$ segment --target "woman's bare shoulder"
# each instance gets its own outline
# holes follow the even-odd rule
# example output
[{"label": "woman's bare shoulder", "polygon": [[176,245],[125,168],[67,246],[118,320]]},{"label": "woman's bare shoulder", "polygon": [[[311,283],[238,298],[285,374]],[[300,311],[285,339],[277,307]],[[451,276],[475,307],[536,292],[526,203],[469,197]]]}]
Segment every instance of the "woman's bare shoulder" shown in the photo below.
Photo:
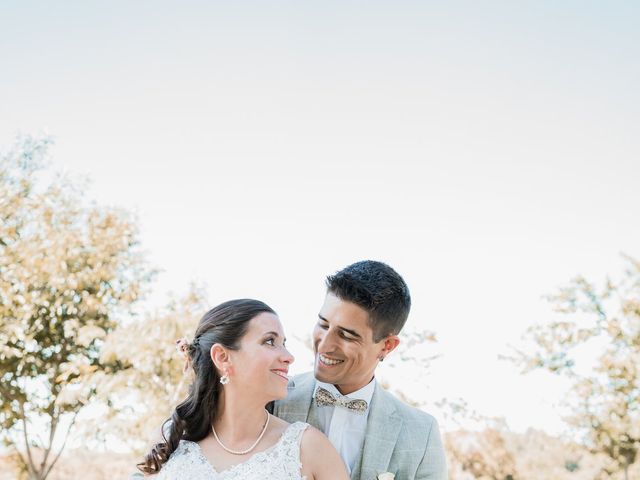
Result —
[{"label": "woman's bare shoulder", "polygon": [[312,448],[333,448],[332,444],[331,444],[326,435],[316,428],[309,424],[306,428],[301,441],[301,449]]},{"label": "woman's bare shoulder", "polygon": [[346,468],[341,458],[336,450],[325,435],[315,427],[309,425],[306,429],[302,437],[301,444],[301,460],[303,468],[310,479],[319,480],[349,480]]}]

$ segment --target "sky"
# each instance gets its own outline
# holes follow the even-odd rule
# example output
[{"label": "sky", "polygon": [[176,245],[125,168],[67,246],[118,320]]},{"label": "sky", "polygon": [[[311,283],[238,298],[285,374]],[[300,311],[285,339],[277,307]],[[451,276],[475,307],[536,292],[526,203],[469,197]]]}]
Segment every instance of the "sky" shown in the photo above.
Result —
[{"label": "sky", "polygon": [[511,429],[541,428],[554,433],[563,430],[558,408],[567,384],[542,373],[520,376],[517,367],[498,359],[518,343],[526,328],[553,315],[543,297],[580,274],[598,281],[623,270],[622,252],[640,258],[639,206],[640,102],[640,5],[636,2],[398,2],[94,2],[58,2],[4,1],[0,10],[0,148],[8,148],[17,132],[54,136],[53,166],[91,179],[87,198],[136,212],[149,261],[162,270],[147,303],[162,306],[170,292],[185,293],[191,280],[206,284],[211,305],[237,297],[256,297],[274,306],[294,341],[298,372],[309,368],[312,355],[300,345],[311,331],[324,296],[324,276],[366,257],[387,262],[403,275],[411,290],[414,305],[406,328],[433,330],[439,342],[424,346],[424,353],[438,355],[427,375],[412,369],[384,368],[381,375],[423,400],[437,417],[439,399],[463,399],[482,415],[505,417]]}]

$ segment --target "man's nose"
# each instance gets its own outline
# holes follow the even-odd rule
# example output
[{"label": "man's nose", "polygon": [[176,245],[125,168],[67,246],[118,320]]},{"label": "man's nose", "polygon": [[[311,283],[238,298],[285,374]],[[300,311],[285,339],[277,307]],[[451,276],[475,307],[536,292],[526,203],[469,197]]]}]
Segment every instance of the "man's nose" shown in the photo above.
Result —
[{"label": "man's nose", "polygon": [[334,336],[331,330],[321,330],[318,345],[318,351],[327,352],[331,352],[335,344],[334,340]]}]

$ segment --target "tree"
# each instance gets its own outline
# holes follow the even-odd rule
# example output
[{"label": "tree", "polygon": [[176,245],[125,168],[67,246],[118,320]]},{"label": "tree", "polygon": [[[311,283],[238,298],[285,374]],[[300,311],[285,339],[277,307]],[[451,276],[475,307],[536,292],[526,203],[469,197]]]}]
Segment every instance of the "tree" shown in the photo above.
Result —
[{"label": "tree", "polygon": [[140,453],[158,434],[162,422],[169,417],[173,408],[186,397],[188,386],[192,379],[192,371],[185,368],[185,358],[175,349],[175,339],[185,337],[191,340],[200,318],[207,310],[204,288],[192,285],[185,296],[171,300],[165,308],[148,315],[143,319],[120,326],[108,335],[103,346],[101,360],[106,365],[118,365],[116,373],[96,372],[97,400],[102,401],[107,408],[98,425],[90,425],[90,430],[103,436],[113,435],[124,441]]},{"label": "tree", "polygon": [[445,436],[446,449],[451,459],[450,466],[453,470],[457,468],[472,475],[473,478],[483,480],[515,480],[519,477],[516,472],[516,461],[504,437],[504,426],[490,426],[479,432],[460,431],[450,433]]},{"label": "tree", "polygon": [[459,399],[443,399],[437,403],[443,418],[450,429],[444,433],[445,450],[447,454],[447,461],[449,468],[449,475],[452,480],[474,479],[491,480],[516,480],[524,477],[520,475],[513,449],[513,439],[507,437],[510,433],[503,418],[491,418],[480,414],[469,407],[465,400]]},{"label": "tree", "polygon": [[[133,220],[125,211],[97,206],[87,201],[81,191],[82,185],[60,175],[48,175],[47,162],[51,139],[28,137],[18,137],[14,146],[0,157],[0,392],[2,398],[0,421],[2,441],[16,447],[31,479],[45,480],[59,458],[78,413],[95,394],[94,372],[104,368],[99,359],[104,339],[115,327],[119,320],[130,313],[152,275],[139,248],[137,231]],[[47,437],[43,440],[39,437],[43,430]]]},{"label": "tree", "polygon": [[[585,434],[587,444],[594,453],[604,453],[609,459],[609,465],[604,468],[604,474],[608,476],[623,471],[625,479],[629,479],[629,468],[636,461],[640,440],[640,262],[625,256],[627,267],[619,281],[607,280],[601,290],[580,276],[549,299],[563,319],[530,328],[526,336],[536,344],[536,351],[532,353],[519,352],[518,361],[524,366],[524,370],[541,369],[567,376],[572,382],[572,396],[569,405],[575,413],[568,418],[568,423]],[[580,361],[590,351],[601,352],[586,368]]]}]

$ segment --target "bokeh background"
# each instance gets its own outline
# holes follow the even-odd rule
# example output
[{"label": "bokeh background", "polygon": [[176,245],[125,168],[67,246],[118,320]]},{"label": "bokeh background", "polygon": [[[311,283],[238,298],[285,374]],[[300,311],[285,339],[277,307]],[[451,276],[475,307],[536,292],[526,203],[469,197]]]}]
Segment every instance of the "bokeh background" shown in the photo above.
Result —
[{"label": "bokeh background", "polygon": [[256,297],[278,310],[296,357],[293,372],[307,371],[313,361],[308,339],[324,295],[324,276],[365,257],[387,262],[407,279],[414,302],[401,349],[380,369],[379,380],[407,401],[436,415],[445,431],[452,479],[581,479],[638,477],[640,326],[639,130],[640,122],[640,6],[635,2],[283,2],[63,2],[7,1],[0,7],[0,245],[2,474],[10,478],[126,478],[187,384],[172,340],[190,333],[204,310],[229,298]]}]

